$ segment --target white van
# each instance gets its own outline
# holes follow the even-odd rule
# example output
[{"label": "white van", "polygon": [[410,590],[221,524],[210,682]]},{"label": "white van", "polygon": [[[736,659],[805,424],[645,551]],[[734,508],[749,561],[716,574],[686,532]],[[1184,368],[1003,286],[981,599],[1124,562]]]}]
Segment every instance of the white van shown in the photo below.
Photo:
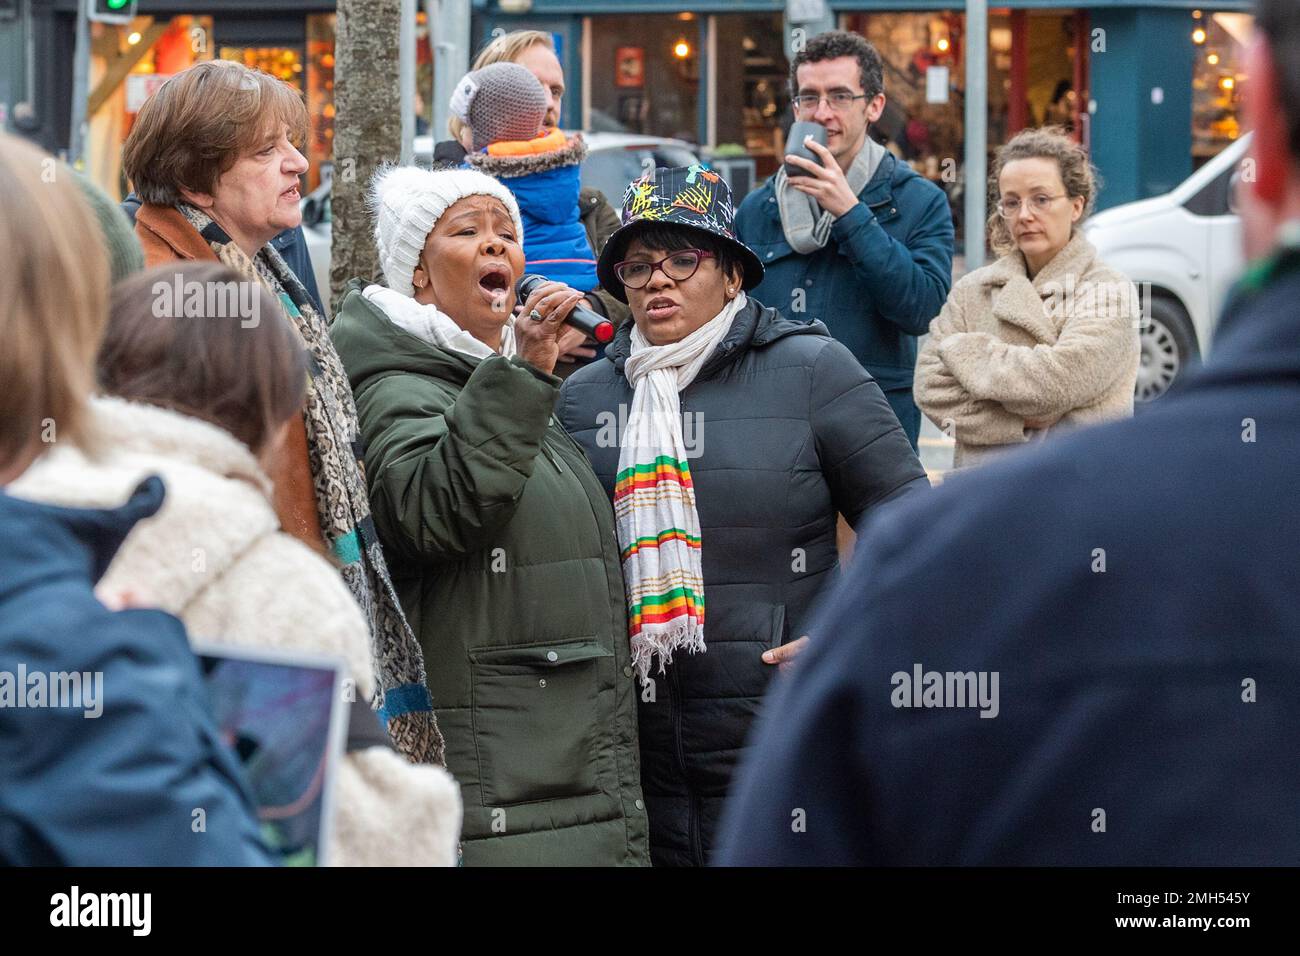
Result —
[{"label": "white van", "polygon": [[1094,215],[1083,228],[1104,262],[1128,275],[1151,300],[1141,336],[1142,354],[1135,391],[1136,402],[1148,402],[1167,392],[1182,371],[1209,353],[1213,334],[1230,288],[1243,272],[1242,229],[1233,200],[1237,176],[1249,146],[1249,135],[1235,142],[1168,194],[1112,208]]}]

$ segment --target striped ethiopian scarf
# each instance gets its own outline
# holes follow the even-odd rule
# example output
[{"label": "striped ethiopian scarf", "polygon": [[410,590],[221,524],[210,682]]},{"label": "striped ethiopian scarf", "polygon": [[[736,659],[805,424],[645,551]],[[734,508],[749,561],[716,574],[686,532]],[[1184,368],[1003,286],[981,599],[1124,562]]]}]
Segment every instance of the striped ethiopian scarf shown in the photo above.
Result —
[{"label": "striped ethiopian scarf", "polygon": [[684,440],[678,396],[694,379],[730,329],[733,319],[748,300],[743,292],[711,320],[680,341],[660,346],[651,345],[635,326],[631,333],[631,350],[623,371],[635,391],[620,449],[613,505],[627,593],[632,662],[643,683],[647,678],[656,654],[661,674],[677,648],[703,653],[705,604],[702,571],[700,526]]}]

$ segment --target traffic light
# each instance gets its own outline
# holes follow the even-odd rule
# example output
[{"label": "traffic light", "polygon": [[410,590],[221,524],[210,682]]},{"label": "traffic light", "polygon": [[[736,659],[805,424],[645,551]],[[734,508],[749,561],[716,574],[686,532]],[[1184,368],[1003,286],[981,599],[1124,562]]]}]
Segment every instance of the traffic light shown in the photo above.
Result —
[{"label": "traffic light", "polygon": [[137,0],[90,0],[88,14],[90,20],[98,22],[117,24],[128,24],[135,18]]}]

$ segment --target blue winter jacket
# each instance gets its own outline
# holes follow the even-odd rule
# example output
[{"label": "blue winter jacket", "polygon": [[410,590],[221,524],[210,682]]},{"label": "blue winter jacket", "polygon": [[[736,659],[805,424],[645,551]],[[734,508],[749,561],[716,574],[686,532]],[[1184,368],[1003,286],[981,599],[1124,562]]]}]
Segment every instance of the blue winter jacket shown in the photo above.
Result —
[{"label": "blue winter jacket", "polygon": [[951,286],[954,230],[947,199],[942,191],[889,153],[859,196],[859,204],[834,222],[827,246],[812,255],[796,254],[785,239],[771,178],[743,200],[736,214],[737,236],[758,255],[767,272],[751,295],[795,320],[819,320],[849,349],[878,383],[915,448],[920,428],[920,413],[911,395],[919,335],[923,335],[944,304]]},{"label": "blue winter jacket", "polygon": [[[778,679],[724,819],[719,860],[723,864],[1064,865],[1147,866],[1296,865],[1300,857],[1300,556],[1300,499],[1293,490],[1300,437],[1300,260],[1291,275],[1234,308],[1221,325],[1212,362],[1137,418],[1081,431],[949,479],[933,493],[897,507],[863,529],[855,561],[787,680]],[[946,674],[998,675],[997,707],[959,706],[968,684]],[[922,694],[919,708],[913,679],[918,668],[944,676],[942,693]]]},{"label": "blue winter jacket", "polygon": [[521,156],[500,156],[475,153],[466,155],[466,164],[497,179],[513,193],[519,206],[524,230],[523,243],[527,272],[536,273],[584,292],[595,290],[599,284],[595,269],[596,259],[580,217],[579,196],[581,188],[580,165],[586,154],[585,144],[579,137],[569,137],[563,148]]},{"label": "blue winter jacket", "polygon": [[[0,865],[155,866],[198,865],[271,865],[273,861],[260,838],[254,807],[232,752],[223,744],[209,707],[206,687],[180,621],[156,609],[109,612],[91,590],[136,522],[157,513],[164,497],[161,480],[150,477],[119,509],[72,509],[34,503],[0,493],[0,711]],[[82,687],[100,687],[69,707],[33,707],[36,684],[51,674],[92,674]]]}]

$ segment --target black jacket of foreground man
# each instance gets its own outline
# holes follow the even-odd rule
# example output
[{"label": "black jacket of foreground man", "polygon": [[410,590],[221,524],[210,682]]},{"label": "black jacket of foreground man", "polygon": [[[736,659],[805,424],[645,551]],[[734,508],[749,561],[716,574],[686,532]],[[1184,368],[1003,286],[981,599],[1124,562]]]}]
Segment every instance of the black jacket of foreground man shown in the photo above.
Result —
[{"label": "black jacket of foreground man", "polygon": [[[1137,418],[1085,431],[957,478],[861,529],[855,564],[813,629],[812,643],[770,698],[723,821],[717,862],[724,864],[1129,865],[1295,865],[1300,859],[1300,546],[1300,503],[1295,480],[1300,442],[1300,250],[1261,291],[1240,296],[1221,325],[1213,363]],[[998,672],[998,716],[984,719],[978,707],[895,707],[918,664],[924,672]]]}]

